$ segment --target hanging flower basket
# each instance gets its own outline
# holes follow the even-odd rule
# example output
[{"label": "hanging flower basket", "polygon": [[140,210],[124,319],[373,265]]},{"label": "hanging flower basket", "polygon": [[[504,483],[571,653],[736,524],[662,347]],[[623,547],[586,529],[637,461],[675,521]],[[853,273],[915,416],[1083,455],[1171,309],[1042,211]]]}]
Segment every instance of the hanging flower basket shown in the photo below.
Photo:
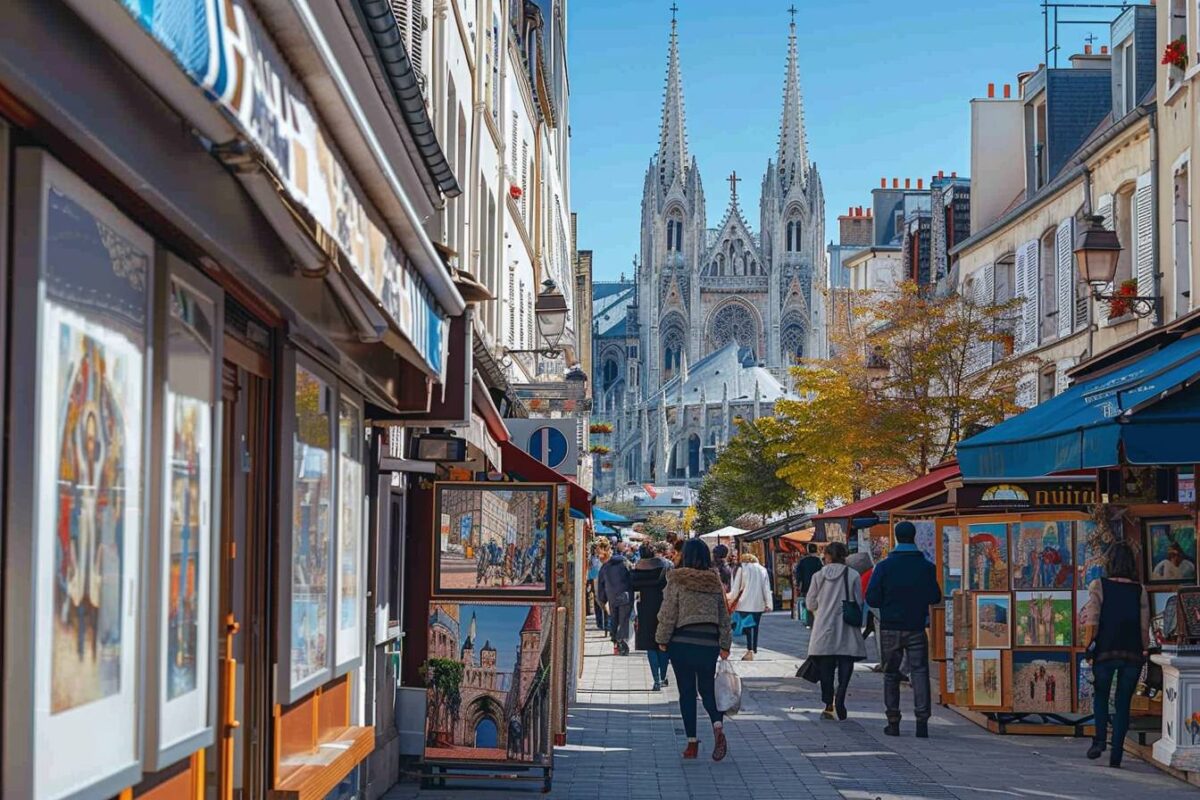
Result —
[{"label": "hanging flower basket", "polygon": [[1186,70],[1188,62],[1188,56],[1186,36],[1181,36],[1170,42],[1165,46],[1161,62],[1162,64],[1172,66],[1182,70]]},{"label": "hanging flower basket", "polygon": [[1132,303],[1127,299],[1137,296],[1137,279],[1125,279],[1119,286],[1113,298],[1109,300],[1109,318],[1120,318],[1130,313],[1132,309]]},{"label": "hanging flower basket", "polygon": [[520,200],[523,194],[523,189],[518,185],[514,184],[510,184],[509,191],[510,197],[514,200]]},{"label": "hanging flower basket", "polygon": [[590,447],[590,452],[594,454],[605,455],[611,452],[611,448],[605,445],[595,444]]},{"label": "hanging flower basket", "polygon": [[599,422],[597,423],[592,423],[589,429],[591,434],[603,434],[612,433],[614,429],[612,423],[604,422]]}]

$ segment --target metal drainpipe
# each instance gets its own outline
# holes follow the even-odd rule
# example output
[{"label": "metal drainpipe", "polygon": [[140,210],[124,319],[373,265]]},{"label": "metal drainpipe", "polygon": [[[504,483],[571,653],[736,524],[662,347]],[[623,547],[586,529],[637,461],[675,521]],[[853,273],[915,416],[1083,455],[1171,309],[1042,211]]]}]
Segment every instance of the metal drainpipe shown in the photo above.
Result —
[{"label": "metal drainpipe", "polygon": [[1160,257],[1159,193],[1159,141],[1156,109],[1152,109],[1149,114],[1149,124],[1151,155],[1152,197],[1152,255],[1154,264],[1152,293],[1155,299],[1154,326],[1163,325],[1164,307],[1162,295],[1162,275]]}]

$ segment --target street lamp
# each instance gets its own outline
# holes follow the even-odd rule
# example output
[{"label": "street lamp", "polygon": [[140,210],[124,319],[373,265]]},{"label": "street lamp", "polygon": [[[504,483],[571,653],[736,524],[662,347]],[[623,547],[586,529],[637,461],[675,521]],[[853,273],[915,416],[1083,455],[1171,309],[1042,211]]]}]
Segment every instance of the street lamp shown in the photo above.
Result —
[{"label": "street lamp", "polygon": [[1113,283],[1119,256],[1122,248],[1116,232],[1105,228],[1103,216],[1089,215],[1085,218],[1088,225],[1076,235],[1074,253],[1080,278],[1090,286],[1093,299],[1102,302],[1117,300],[1127,303],[1133,314],[1139,318],[1157,314],[1160,304],[1159,298],[1130,295],[1117,293],[1103,294],[1101,288]]},{"label": "street lamp", "polygon": [[562,354],[558,345],[564,335],[568,313],[568,307],[564,296],[551,278],[543,281],[543,290],[538,294],[534,307],[534,312],[539,334],[547,345],[543,348],[527,349],[513,349],[505,348],[504,355],[519,354],[537,354],[547,358],[557,358]]}]

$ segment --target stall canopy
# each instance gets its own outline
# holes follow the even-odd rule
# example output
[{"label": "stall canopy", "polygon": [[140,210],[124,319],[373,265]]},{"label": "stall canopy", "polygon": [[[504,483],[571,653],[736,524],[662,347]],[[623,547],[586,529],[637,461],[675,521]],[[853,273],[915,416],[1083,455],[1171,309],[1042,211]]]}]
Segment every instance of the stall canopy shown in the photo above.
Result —
[{"label": "stall canopy", "polygon": [[731,526],[727,526],[720,529],[701,535],[700,538],[711,546],[722,543],[731,543],[734,539],[747,533],[748,531],[744,529]]},{"label": "stall canopy", "polygon": [[585,519],[591,517],[592,507],[589,492],[578,484],[537,460],[509,441],[500,443],[504,472],[529,482],[567,483],[569,491],[569,500],[573,516]]},{"label": "stall canopy", "polygon": [[754,542],[781,538],[790,533],[799,531],[806,526],[810,526],[812,514],[795,514],[750,531],[742,537],[742,541]]},{"label": "stall canopy", "polygon": [[783,534],[779,540],[780,546],[782,550],[790,552],[804,552],[806,544],[813,541],[815,534],[815,528],[810,528]]},{"label": "stall canopy", "polygon": [[839,508],[834,509],[813,516],[812,520],[816,525],[818,537],[815,541],[825,541],[824,526],[829,523],[839,522],[846,526],[849,534],[850,521],[865,520],[880,512],[891,510],[938,491],[946,481],[959,475],[958,462],[950,461],[936,467],[925,475],[908,482]]},{"label": "stall canopy", "polygon": [[1200,372],[1200,332],[1172,342],[1095,377],[1089,377],[1055,397],[958,444],[958,456],[964,478],[1011,479],[1038,477],[1073,470],[1116,466],[1120,464],[1189,464],[1200,462],[1200,438],[1195,433],[1200,422],[1200,386],[1195,385]]},{"label": "stall canopy", "polygon": [[632,520],[620,515],[596,506],[593,510],[593,519],[599,522],[623,524],[631,524]]}]

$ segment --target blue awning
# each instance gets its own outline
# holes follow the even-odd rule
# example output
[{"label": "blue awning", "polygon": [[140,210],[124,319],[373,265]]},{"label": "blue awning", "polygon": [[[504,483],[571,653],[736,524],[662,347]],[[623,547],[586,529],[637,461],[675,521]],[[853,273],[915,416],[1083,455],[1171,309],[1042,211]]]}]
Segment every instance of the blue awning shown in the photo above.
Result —
[{"label": "blue awning", "polygon": [[958,444],[958,461],[964,478],[1030,478],[1073,470],[1115,466],[1123,463],[1147,465],[1191,464],[1200,462],[1200,333],[1177,340],[1114,370],[1083,381],[1045,402]]},{"label": "blue awning", "polygon": [[599,522],[614,522],[620,524],[631,524],[631,520],[623,516],[599,507],[593,507],[593,519]]},{"label": "blue awning", "polygon": [[599,534],[608,535],[617,535],[617,531],[604,523],[597,520],[594,527],[594,531]]}]

